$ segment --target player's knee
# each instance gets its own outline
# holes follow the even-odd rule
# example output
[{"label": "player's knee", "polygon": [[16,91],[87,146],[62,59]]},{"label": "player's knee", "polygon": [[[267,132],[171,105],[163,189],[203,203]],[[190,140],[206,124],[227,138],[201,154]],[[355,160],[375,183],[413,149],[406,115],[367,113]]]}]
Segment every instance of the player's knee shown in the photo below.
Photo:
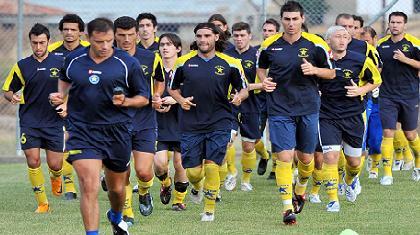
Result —
[{"label": "player's knee", "polygon": [[347,164],[351,167],[358,167],[360,165],[361,161],[362,160],[358,157],[350,157],[348,158],[347,159]]},{"label": "player's knee", "polygon": [[29,168],[37,168],[41,166],[41,160],[40,158],[32,157],[27,157],[27,164]]},{"label": "player's knee", "polygon": [[165,172],[161,174],[156,174],[156,177],[161,181],[165,180],[168,176],[168,174],[169,173]]},{"label": "player's knee", "polygon": [[189,185],[189,182],[175,182],[175,190],[182,193],[186,191]]},{"label": "player's knee", "polygon": [[254,143],[244,142],[242,145],[242,147],[243,151],[247,153],[251,153],[255,148],[255,147]]},{"label": "player's knee", "polygon": [[197,168],[198,167],[194,168],[189,168],[186,170],[187,176],[189,180],[189,181],[193,183],[198,182],[202,180],[203,176],[202,171],[204,170],[201,168]]},{"label": "player's knee", "polygon": [[140,171],[136,171],[136,174],[137,178],[144,182],[150,181],[153,177],[153,173],[150,171],[142,170]]},{"label": "player's knee", "polygon": [[416,139],[417,135],[417,134],[416,130],[412,131],[404,131],[404,133],[408,141],[414,141]]}]

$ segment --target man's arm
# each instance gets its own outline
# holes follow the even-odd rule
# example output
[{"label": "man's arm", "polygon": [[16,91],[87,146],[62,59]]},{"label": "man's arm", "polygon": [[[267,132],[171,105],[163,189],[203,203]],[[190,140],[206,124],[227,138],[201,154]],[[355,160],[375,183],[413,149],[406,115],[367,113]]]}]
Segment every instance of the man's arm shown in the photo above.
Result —
[{"label": "man's arm", "polygon": [[408,58],[408,57],[404,55],[404,53],[399,50],[395,50],[397,51],[394,51],[394,55],[393,58],[400,61],[401,62],[407,64],[416,69],[420,69],[420,61],[414,59]]},{"label": "man's arm", "polygon": [[186,110],[190,110],[192,105],[194,107],[197,105],[194,103],[192,103],[193,97],[188,97],[184,98],[181,93],[180,89],[174,89],[176,90],[168,89],[168,93],[180,104],[182,109]]},{"label": "man's arm", "polygon": [[336,77],[336,74],[334,69],[325,68],[321,68],[314,66],[309,62],[305,59],[303,57],[303,63],[301,66],[302,71],[304,75],[315,76],[316,76],[322,79],[332,79]]}]

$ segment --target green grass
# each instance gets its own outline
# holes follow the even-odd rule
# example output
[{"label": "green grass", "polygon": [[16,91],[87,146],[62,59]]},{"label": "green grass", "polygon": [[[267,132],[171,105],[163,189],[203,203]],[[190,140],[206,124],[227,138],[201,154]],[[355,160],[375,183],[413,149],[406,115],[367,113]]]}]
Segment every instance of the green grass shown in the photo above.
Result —
[{"label": "green grass", "polygon": [[[350,228],[361,234],[420,234],[420,183],[414,183],[410,178],[411,172],[395,172],[394,186],[388,187],[380,186],[377,180],[368,180],[364,171],[362,178],[363,190],[356,203],[348,203],[341,197],[341,213],[326,213],[324,203],[318,205],[307,203],[302,214],[298,215],[298,226],[283,226],[280,212],[281,205],[274,181],[268,181],[265,176],[254,176],[253,181],[255,191],[250,193],[238,191],[230,192],[222,191],[223,198],[221,203],[217,204],[215,221],[211,223],[201,223],[199,214],[202,210],[202,205],[196,205],[189,203],[188,194],[186,199],[188,204],[187,210],[183,212],[174,212],[160,203],[158,194],[159,184],[157,180],[152,190],[155,206],[153,214],[148,217],[143,217],[135,209],[136,223],[130,230],[130,234],[260,234],[338,234],[346,228]],[[51,195],[49,182],[46,186],[52,210],[50,214],[40,215],[34,214],[36,204],[27,178],[26,165],[22,164],[0,164],[0,234],[84,234],[79,208],[79,201],[69,202]],[[101,211],[100,226],[102,234],[113,234],[104,214],[108,207],[108,201],[105,192],[100,192],[99,198]],[[138,209],[138,203],[135,198],[133,207]],[[322,200],[326,201],[326,195],[321,193]],[[48,172],[44,168],[44,176]]]}]

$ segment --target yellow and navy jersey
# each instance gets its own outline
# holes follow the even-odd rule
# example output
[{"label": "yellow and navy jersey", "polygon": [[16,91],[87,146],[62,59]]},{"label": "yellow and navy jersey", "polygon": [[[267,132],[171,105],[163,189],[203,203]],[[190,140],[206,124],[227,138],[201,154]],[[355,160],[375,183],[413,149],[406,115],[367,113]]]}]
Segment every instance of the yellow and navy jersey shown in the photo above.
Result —
[{"label": "yellow and navy jersey", "polygon": [[367,83],[376,84],[380,84],[382,81],[378,69],[371,59],[359,53],[348,50],[346,54],[343,58],[337,60],[333,60],[333,65],[336,70],[336,77],[330,80],[322,79],[319,82],[319,88],[322,94],[321,99],[320,118],[333,119],[340,119],[349,117],[363,113],[365,109],[365,103],[362,97],[346,97],[347,91],[344,86],[352,86],[351,79],[359,86],[363,86]]},{"label": "yellow and navy jersey", "polygon": [[267,107],[269,115],[297,116],[315,113],[319,112],[320,102],[318,87],[318,78],[315,76],[306,76],[302,74],[301,66],[304,58],[313,65],[322,68],[332,68],[330,57],[330,50],[327,44],[323,39],[316,35],[302,32],[302,36],[298,40],[291,44],[283,39],[282,33],[276,34],[266,39],[261,45],[256,68],[269,69],[267,76],[273,78],[273,82],[277,83],[276,89],[273,92],[267,93]]},{"label": "yellow and navy jersey", "polygon": [[231,129],[233,119],[232,110],[229,100],[231,90],[235,90],[239,91],[247,87],[247,83],[241,63],[239,60],[222,53],[217,52],[213,58],[207,59],[200,57],[196,50],[191,52],[177,59],[174,68],[173,80],[171,82],[170,89],[180,89],[183,97],[193,97],[192,102],[196,104],[196,107],[192,107],[189,111],[182,110],[181,114],[182,116],[180,125],[181,131],[201,133],[205,133],[218,130],[227,130]]},{"label": "yellow and navy jersey", "polygon": [[360,40],[353,38],[352,39],[349,44],[348,43],[347,50],[348,50],[362,54],[367,57],[371,59],[378,68],[382,68],[383,65],[378,52],[375,47],[374,47],[365,41]]},{"label": "yellow and navy jersey", "polygon": [[137,46],[142,49],[148,50],[153,52],[159,54],[159,37],[155,37],[154,41],[148,48],[144,48],[146,47],[141,43],[141,41],[138,42]]},{"label": "yellow and navy jersey", "polygon": [[[240,60],[246,77],[249,83],[255,83],[260,81],[257,79],[256,70],[257,51],[254,47],[250,47],[247,51],[240,53],[234,47],[224,51],[224,53],[232,57],[236,58]],[[254,93],[254,91],[250,91],[247,99],[242,102],[239,108],[239,113],[259,113],[259,107],[257,99]]]},{"label": "yellow and navy jersey", "polygon": [[83,48],[89,46],[90,44],[88,41],[80,40],[80,42],[78,46],[73,50],[71,51],[66,48],[63,41],[58,41],[48,46],[48,51],[53,54],[64,58],[70,53],[81,48]]},{"label": "yellow and navy jersey", "polygon": [[409,34],[405,34],[403,39],[397,42],[393,42],[390,35],[383,38],[378,41],[377,49],[383,62],[383,68],[381,72],[383,82],[381,86],[380,97],[383,97],[397,99],[409,99],[418,97],[419,91],[419,81],[418,70],[407,64],[403,63],[398,60],[393,58],[394,51],[399,50],[408,58],[420,61],[420,40],[417,38]]},{"label": "yellow and navy jersey", "polygon": [[148,98],[150,97],[150,90],[147,81],[142,72],[139,62],[127,53],[119,49],[114,49],[113,55],[109,58],[98,64],[89,56],[89,51],[90,47],[86,47],[69,54],[65,60],[62,80],[71,84],[67,106],[68,106],[68,120],[90,124],[105,125],[125,122],[130,123],[135,113],[133,109],[117,107],[113,104],[112,100],[115,88],[122,88],[127,97],[132,97],[138,95]]},{"label": "yellow and navy jersey", "polygon": [[[154,93],[154,81],[165,82],[165,77],[163,69],[162,61],[159,55],[148,50],[142,49],[137,47],[134,56],[139,62],[144,75],[147,81],[148,87],[150,91],[150,98]],[[150,103],[146,106],[136,110],[136,114],[133,121],[134,130],[155,129],[157,128],[156,117],[156,113],[152,106],[152,103],[150,99]]]},{"label": "yellow and navy jersey", "polygon": [[48,53],[48,56],[41,62],[35,59],[32,55],[19,61],[14,65],[6,79],[3,87],[3,91],[11,91],[15,93],[22,89],[21,100],[19,111],[20,125],[26,127],[33,127],[35,128],[44,127],[63,126],[63,121],[56,112],[54,107],[49,104],[49,94],[52,93],[57,92],[58,86],[58,80],[61,76],[60,70],[63,68],[63,58]]},{"label": "yellow and navy jersey", "polygon": [[[180,114],[180,108],[178,103],[173,105],[172,104],[169,111],[165,113],[161,113],[157,112],[158,134],[157,141],[180,141],[180,130],[179,126]],[[173,76],[173,70],[167,70],[169,71],[164,70],[166,81],[165,79],[166,87],[165,91],[162,97],[170,96],[167,90],[169,88],[170,82]]]}]

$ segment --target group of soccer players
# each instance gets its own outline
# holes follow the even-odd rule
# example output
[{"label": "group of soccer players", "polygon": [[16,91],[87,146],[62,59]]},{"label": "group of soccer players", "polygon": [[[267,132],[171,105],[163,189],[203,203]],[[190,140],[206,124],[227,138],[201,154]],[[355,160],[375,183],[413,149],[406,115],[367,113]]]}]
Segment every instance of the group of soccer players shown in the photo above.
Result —
[{"label": "group of soccer players", "polygon": [[[14,65],[3,86],[4,97],[13,104],[19,104],[21,142],[27,161],[29,178],[38,204],[36,213],[46,213],[50,209],[45,190],[45,182],[41,169],[40,149],[45,148],[53,195],[63,196],[68,200],[77,199],[77,192],[74,184],[73,167],[78,176],[80,192],[80,208],[86,234],[98,234],[99,224],[98,194],[101,180],[103,189],[107,191],[110,203],[107,217],[115,234],[128,234],[128,227],[135,223],[132,201],[133,192],[138,193],[140,214],[147,216],[153,212],[153,198],[149,190],[156,176],[161,184],[160,199],[163,204],[170,204],[174,184],[172,210],[179,211],[186,210],[185,197],[190,183],[191,202],[200,203],[204,197],[204,209],[200,221],[214,221],[216,202],[221,200],[220,187],[232,192],[236,188],[237,174],[234,140],[239,131],[242,144],[241,167],[241,191],[252,191],[252,173],[256,167],[259,175],[265,174],[268,160],[272,158],[273,166],[268,179],[275,179],[283,206],[283,223],[294,224],[306,201],[306,189],[311,175],[314,181],[308,201],[320,204],[319,190],[323,184],[328,196],[327,212],[340,212],[339,195],[345,194],[348,201],[354,202],[361,191],[359,176],[366,156],[370,156],[369,178],[377,178],[379,162],[383,161],[384,175],[379,182],[383,185],[393,185],[392,170],[409,169],[414,165],[412,180],[420,182],[420,141],[416,132],[419,107],[420,42],[417,38],[404,32],[408,17],[400,11],[389,14],[389,34],[377,42],[375,29],[363,26],[362,17],[345,14],[338,15],[335,24],[328,29],[323,37],[306,32],[304,9],[296,1],[289,1],[281,7],[280,18],[283,32],[279,32],[280,23],[270,18],[262,25],[264,42],[256,47],[250,46],[252,35],[249,23],[241,22],[233,24],[230,32],[225,18],[219,14],[212,15],[207,22],[198,24],[194,29],[195,39],[186,55],[182,55],[181,39],[175,34],[167,33],[157,37],[157,19],[152,13],[140,13],[136,19],[126,16],[120,17],[113,22],[105,18],[96,18],[87,24],[87,42],[81,39],[86,24],[75,14],[65,15],[58,25],[64,39],[49,45],[50,33],[44,25],[35,24],[28,34],[33,54]],[[272,154],[266,150],[262,137],[268,120]],[[138,184],[133,188],[129,180],[131,155]],[[171,177],[169,159],[173,160],[175,175]],[[397,159],[393,167],[394,146]],[[257,168],[257,153],[261,157]]]}]

